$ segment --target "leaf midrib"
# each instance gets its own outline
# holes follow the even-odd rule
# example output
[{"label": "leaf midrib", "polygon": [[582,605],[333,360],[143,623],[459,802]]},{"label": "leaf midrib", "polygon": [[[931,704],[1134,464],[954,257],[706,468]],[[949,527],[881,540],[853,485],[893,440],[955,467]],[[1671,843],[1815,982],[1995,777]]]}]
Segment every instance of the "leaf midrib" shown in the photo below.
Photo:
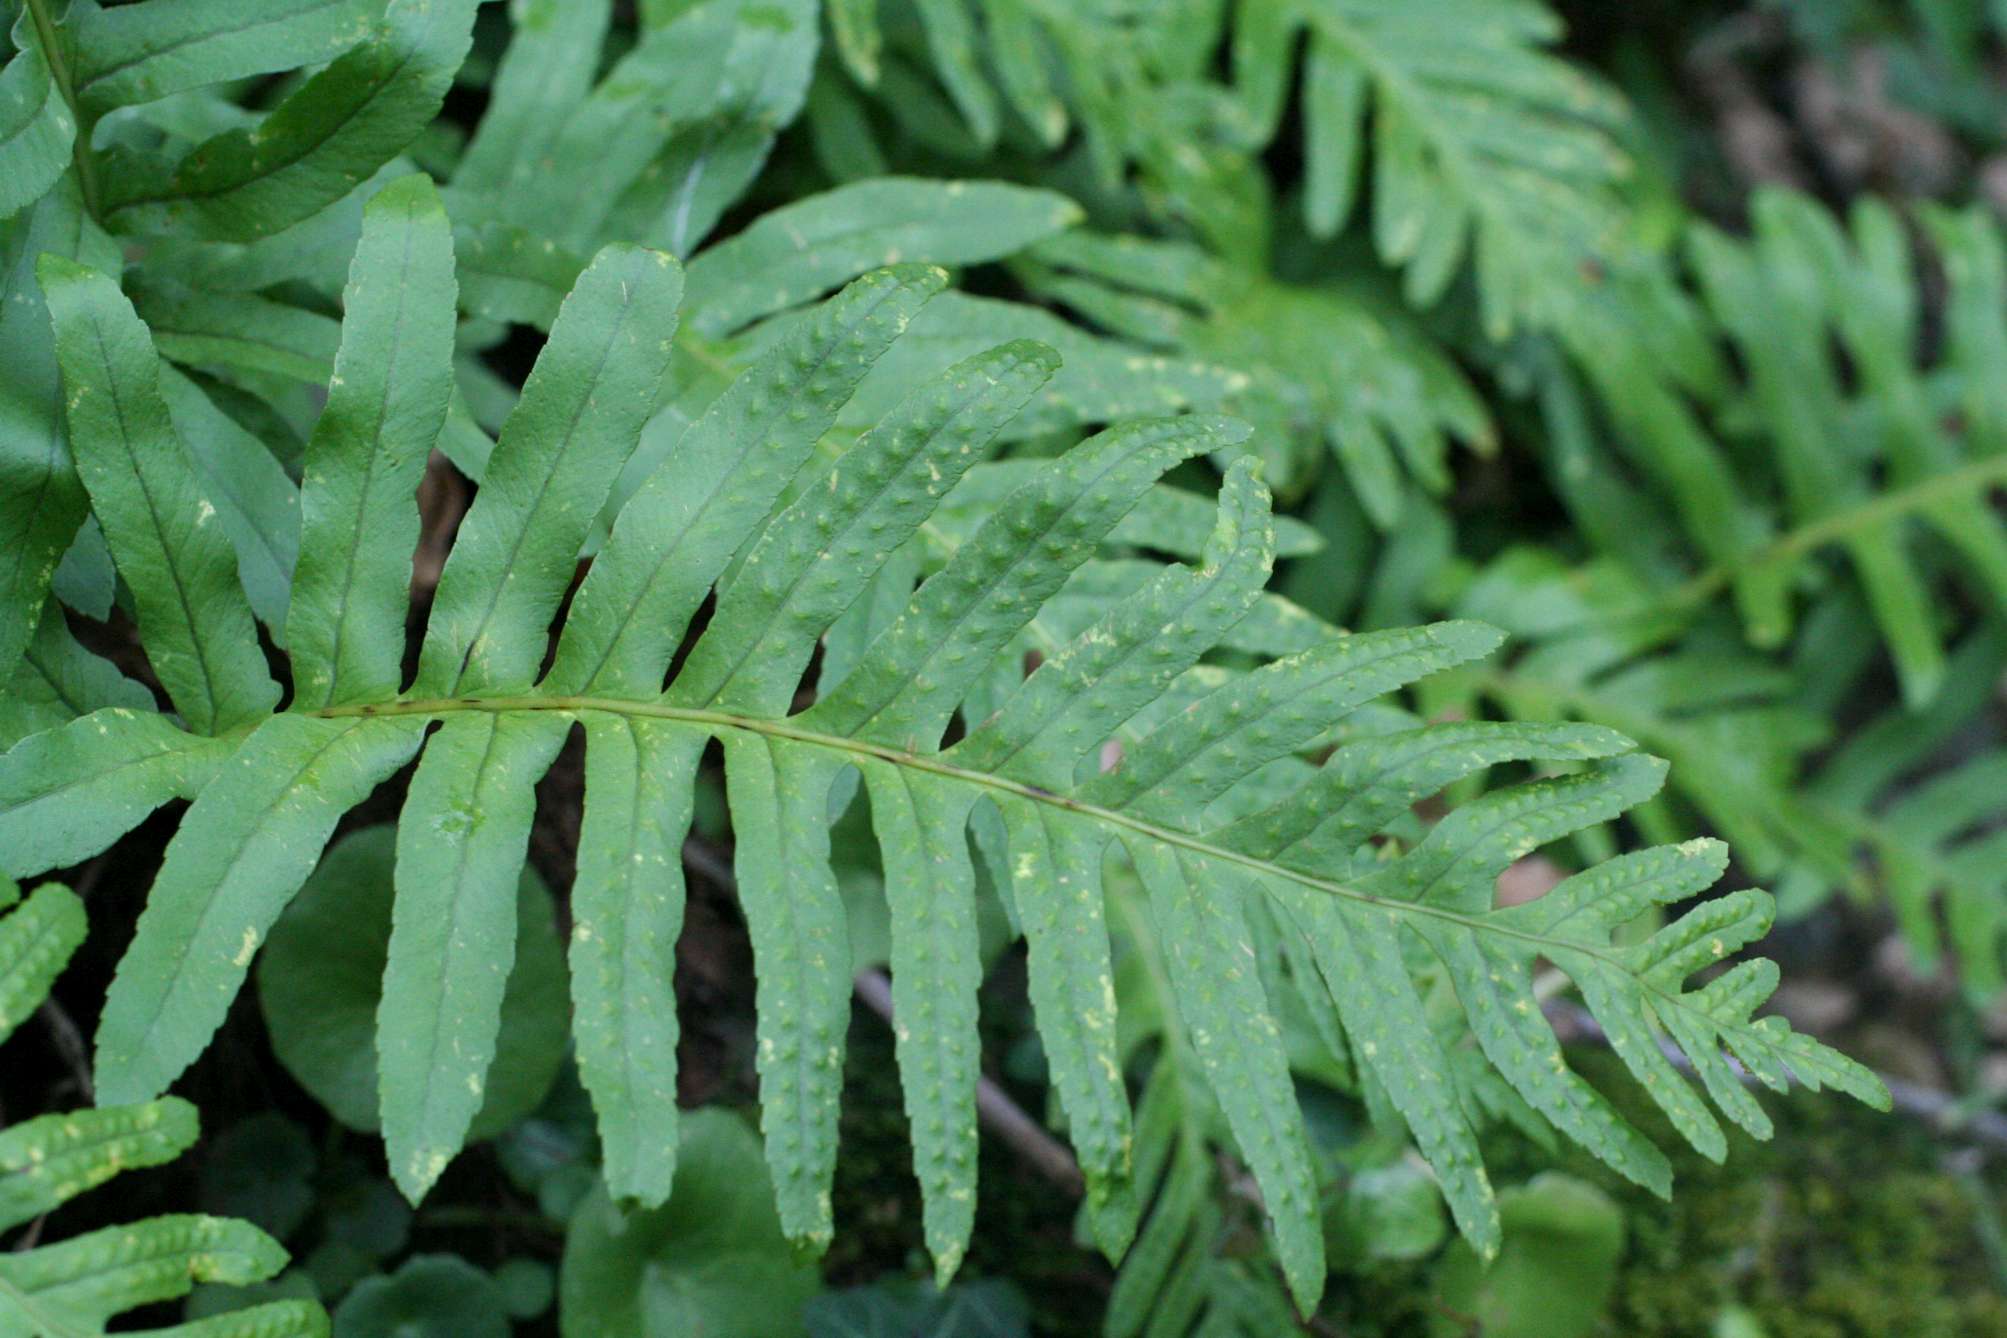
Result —
[{"label": "leaf midrib", "polygon": [[[205,29],[187,33],[166,43],[148,47],[131,56],[98,69],[87,70],[76,88],[77,97],[87,100],[94,89],[105,82],[145,63],[205,42],[224,40],[262,28],[276,26],[319,11],[345,5],[347,0],[320,0],[320,2],[297,9],[262,15],[247,22],[227,27]],[[360,40],[367,40],[370,31],[366,28]]]},{"label": "leaf midrib", "polygon": [[113,362],[102,322],[94,317],[90,329],[96,344],[100,364],[105,371],[106,391],[118,427],[118,444],[127,458],[153,526],[155,541],[161,549],[164,560],[161,565],[169,577],[176,600],[189,633],[193,659],[201,678],[203,720],[188,722],[204,733],[212,733],[223,714],[216,692],[215,671],[210,662],[209,638],[196,631],[197,622],[178,558],[186,550],[180,545],[170,545],[161,539],[162,511],[154,496],[152,484],[134,448],[124,398],[120,392],[121,378],[112,371]]},{"label": "leaf midrib", "polygon": [[[397,294],[383,363],[379,394],[371,401],[372,421],[368,439],[373,448],[364,461],[357,510],[366,515],[385,455],[383,444],[390,403],[397,390],[398,361],[406,341],[406,319],[418,228],[403,228],[403,251],[399,259]],[[353,612],[354,587],[365,528],[360,522],[354,527],[342,565],[342,575],[327,657],[327,681],[323,695],[323,705],[333,701],[341,688],[342,659]],[[345,370],[338,355],[332,376]],[[316,421],[316,434],[322,424]]]},{"label": "leaf midrib", "polygon": [[1571,940],[1557,940],[1444,908],[1382,897],[1224,847],[1199,836],[1001,776],[956,766],[937,755],[921,755],[855,738],[803,729],[786,719],[765,719],[711,709],[675,706],[662,701],[582,696],[489,696],[469,698],[437,698],[334,706],[304,713],[321,719],[419,717],[442,719],[468,711],[499,713],[552,711],[573,714],[592,712],[670,721],[711,730],[732,730],[879,761],[1069,812],[1187,852],[1240,866],[1256,877],[1280,877],[1318,891],[1401,915],[1439,919],[1476,933],[1519,940],[1542,952],[1551,945],[1586,953],[1632,974],[1614,954]]}]

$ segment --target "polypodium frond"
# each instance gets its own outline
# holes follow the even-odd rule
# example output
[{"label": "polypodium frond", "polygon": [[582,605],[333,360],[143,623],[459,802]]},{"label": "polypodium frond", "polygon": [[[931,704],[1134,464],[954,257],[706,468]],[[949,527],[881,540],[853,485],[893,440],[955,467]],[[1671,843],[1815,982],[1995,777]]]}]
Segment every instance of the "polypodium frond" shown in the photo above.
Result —
[{"label": "polypodium frond", "polygon": [[1495,431],[1481,400],[1458,367],[1397,309],[1384,309],[1334,284],[1293,284],[1236,268],[1191,245],[1071,231],[1034,245],[1012,266],[1033,290],[1150,349],[1232,368],[1246,380],[1226,405],[1258,427],[1271,482],[1283,496],[1299,493],[1326,452],[1336,459],[1367,514],[1382,530],[1395,524],[1411,480],[1436,495],[1450,486],[1448,442],[1453,438],[1483,453],[1495,445]]},{"label": "polypodium frond", "polygon": [[[1550,324],[1554,298],[1619,241],[1625,215],[1614,188],[1629,168],[1611,132],[1625,116],[1622,100],[1593,77],[1547,50],[1561,32],[1557,15],[1536,0],[1430,0],[1393,7],[1370,0],[1245,0],[1237,5],[969,3],[933,0],[913,6],[919,21],[879,33],[875,0],[851,0],[831,7],[831,27],[852,79],[871,88],[909,135],[954,155],[938,128],[947,111],[917,70],[930,69],[964,120],[976,151],[994,142],[1006,107],[1046,146],[1058,146],[1071,121],[1079,121],[1090,155],[1110,182],[1135,163],[1166,209],[1183,213],[1203,235],[1236,251],[1261,248],[1263,228],[1248,221],[1246,162],[1275,138],[1285,106],[1302,108],[1303,211],[1311,233],[1328,237],[1368,207],[1373,246],[1385,264],[1404,270],[1409,300],[1429,306],[1471,260],[1488,329],[1500,337],[1521,324]],[[1230,66],[1231,84],[1214,82],[1214,63]]]},{"label": "polypodium frond", "polygon": [[[1251,901],[1291,925],[1360,1055],[1414,1130],[1464,1230],[1488,1250],[1499,1230],[1470,1124],[1407,959],[1424,945],[1452,984],[1488,1061],[1542,1114],[1641,1184],[1666,1188],[1664,1158],[1563,1065],[1527,979],[1536,956],[1566,964],[1685,1135],[1718,1154],[1722,1137],[1695,1095],[1631,1042],[1661,1024],[1680,1040],[1730,1117],[1758,1129],[1763,1118],[1719,1058],[1881,1099],[1868,1072],[1750,1012],[1769,991],[1762,967],[1745,966],[1693,992],[1681,982],[1758,935],[1768,919],[1760,892],[1710,901],[1641,946],[1614,947],[1609,932],[1650,904],[1696,895],[1721,871],[1718,847],[1651,850],[1581,874],[1542,908],[1490,909],[1492,879],[1514,858],[1648,798],[1664,769],[1608,731],[1471,725],[1390,733],[1374,699],[1494,649],[1499,634],[1465,621],[1350,636],[1322,633],[1252,669],[1207,659],[1260,604],[1275,545],[1268,496],[1232,419],[1195,415],[1122,422],[1028,471],[931,570],[894,564],[1060,363],[1035,340],[1000,343],[915,382],[833,458],[817,448],[860,382],[946,280],[928,265],[874,270],[790,323],[690,425],[621,509],[565,605],[600,509],[633,454],[670,362],[683,269],[665,252],[604,248],[562,304],[445,562],[408,687],[401,673],[413,461],[441,420],[450,326],[399,316],[398,296],[446,284],[449,226],[426,181],[392,184],[366,208],[328,414],[306,448],[301,553],[289,601],[290,705],[253,654],[252,617],[163,396],[148,331],[111,277],[58,257],[41,263],[76,452],[155,665],[183,720],[104,710],[26,739],[0,761],[0,865],[27,874],[88,856],[172,794],[194,792],[107,1000],[96,1044],[102,1097],[143,1100],[167,1087],[209,1043],[263,938],[345,812],[420,753],[397,829],[395,913],[378,1028],[381,1110],[394,1178],[420,1197],[464,1142],[493,1055],[536,783],[574,726],[586,736],[586,778],[571,950],[580,1069],[599,1113],[614,1192],[657,1203],[673,1176],[675,1028],[668,985],[696,763],[712,739],[722,743],[740,896],[755,955],[763,1133],[783,1225],[799,1241],[826,1244],[851,956],[829,849],[832,788],[859,774],[885,866],[899,1048],[930,1245],[943,1274],[957,1264],[973,1218],[976,949],[971,822],[989,825],[1029,953],[1029,993],[1105,1249],[1126,1249],[1138,1219],[1129,1100],[1118,1045],[1101,863],[1119,851],[1145,886],[1193,1052],[1262,1191],[1297,1303],[1311,1305],[1325,1274],[1304,1132],[1263,983],[1247,966]],[[1198,563],[1160,566],[1024,676],[1021,636],[1169,469],[1203,452],[1227,461],[1215,525]],[[1521,760],[1589,768],[1508,790],[1458,810],[1402,854],[1374,848],[1419,797],[1494,763]],[[841,623],[846,645],[802,706],[806,674]]]},{"label": "polypodium frond", "polygon": [[1612,189],[1628,165],[1608,132],[1624,116],[1622,101],[1592,77],[1543,49],[1561,33],[1558,17],[1537,0],[1435,0],[1395,8],[1360,0],[1249,1],[1238,7],[1234,48],[1237,89],[1258,125],[1273,129],[1286,99],[1290,49],[1300,31],[1308,37],[1302,75],[1305,146],[1304,208],[1311,231],[1328,236],[1368,197],[1375,248],[1385,262],[1403,269],[1409,299],[1427,305],[1447,287],[1467,255],[1474,261],[1486,326],[1498,336],[1525,320],[1545,324],[1550,294],[1616,242],[1622,214]]},{"label": "polypodium frond", "polygon": [[[1705,227],[1695,231],[1691,250],[1708,299],[1748,370],[1747,405],[1773,447],[1778,538],[1735,562],[1732,574],[1759,577],[1773,593],[1774,609],[1751,626],[1754,637],[1774,643],[1788,630],[1787,585],[1800,564],[1824,548],[1844,554],[1901,677],[1906,701],[1919,707],[1935,693],[1946,659],[1931,590],[1950,576],[1932,570],[1916,550],[1918,535],[1931,531],[1958,554],[1965,579],[1996,609],[2007,600],[2007,528],[1985,499],[2007,473],[2007,405],[1990,372],[2007,343],[2000,302],[2007,264],[1998,229],[1983,213],[1934,212],[1929,220],[1948,282],[1944,345],[1935,366],[1916,365],[1920,311],[1911,245],[1893,209],[1866,198],[1851,211],[1851,236],[1821,207],[1799,195],[1773,190],[1754,199],[1755,237],[1741,244]],[[1850,374],[1862,393],[1848,393]]]},{"label": "polypodium frond", "polygon": [[[1721,593],[1732,594],[1751,643],[1766,650],[1790,643],[1804,591],[1839,580],[1858,592],[1913,709],[1927,705],[1945,672],[1946,592],[1953,589],[1997,610],[2007,596],[2007,530],[1986,500],[2007,474],[2007,403],[1989,370],[2007,348],[2007,320],[2000,312],[2007,260],[1998,225],[1980,211],[1928,210],[1912,235],[1889,205],[1864,197],[1844,226],[1812,199],[1777,188],[1753,196],[1753,236],[1737,239],[1704,224],[1694,225],[1687,248],[1711,322],[1660,267],[1614,275],[1599,299],[1579,302],[1560,334],[1614,426],[1620,454],[1585,446],[1580,420],[1586,408],[1559,364],[1547,368],[1549,415],[1556,441],[1550,472],[1588,537],[1663,589],[1657,600],[1667,613],[1694,612]],[[1929,336],[1919,267],[1939,268],[1945,284],[1943,321]]]}]

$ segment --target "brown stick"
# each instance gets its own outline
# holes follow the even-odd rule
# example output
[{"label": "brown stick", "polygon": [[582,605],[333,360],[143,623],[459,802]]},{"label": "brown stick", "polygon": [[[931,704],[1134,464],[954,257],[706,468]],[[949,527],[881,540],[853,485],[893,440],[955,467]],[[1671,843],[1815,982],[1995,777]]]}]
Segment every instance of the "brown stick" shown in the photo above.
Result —
[{"label": "brown stick", "polygon": [[[1940,1136],[1969,1138],[1997,1149],[2007,1149],[2007,1114],[1990,1108],[1964,1108],[1964,1103],[1951,1094],[1885,1074],[1878,1074],[1890,1093],[1894,1111],[1923,1122]],[[1569,1000],[1551,999],[1542,1008],[1562,1040],[1585,1040],[1608,1045],[1607,1033],[1585,1008]],[[1693,1066],[1684,1053],[1670,1041],[1662,1038],[1658,1045],[1668,1061],[1685,1074],[1693,1074]],[[1736,1070],[1744,1085],[1759,1086],[1758,1080],[1735,1064]]]},{"label": "brown stick", "polygon": [[[1077,1198],[1084,1193],[1084,1178],[1072,1153],[1030,1116],[1001,1087],[986,1076],[979,1076],[976,1097],[979,1123],[1047,1179]],[[857,996],[889,1024],[894,1020],[890,979],[882,969],[870,968],[858,973],[853,983]]]}]

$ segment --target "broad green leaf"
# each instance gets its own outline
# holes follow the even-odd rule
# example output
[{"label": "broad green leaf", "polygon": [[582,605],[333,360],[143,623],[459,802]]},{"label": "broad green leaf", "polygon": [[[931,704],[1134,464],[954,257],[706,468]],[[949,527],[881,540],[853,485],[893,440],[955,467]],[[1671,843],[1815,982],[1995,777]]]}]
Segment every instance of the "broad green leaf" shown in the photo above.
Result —
[{"label": "broad green leaf", "polygon": [[572,578],[572,569],[592,522],[653,409],[668,361],[682,286],[682,268],[668,255],[625,245],[603,250],[573,288],[489,462],[478,498],[462,523],[436,591],[415,687],[422,694],[451,694],[467,688],[506,691],[527,688],[543,660],[548,624]]},{"label": "broad green leaf", "polygon": [[472,712],[450,719],[427,745],[409,791],[398,829],[395,913],[376,1028],[382,1123],[393,1178],[410,1202],[420,1201],[461,1146],[481,1105],[502,1022],[503,995],[517,940],[516,889],[534,810],[535,788],[565,739],[571,722],[560,715]]},{"label": "broad green leaf", "polygon": [[147,332],[114,281],[103,274],[54,255],[44,255],[37,269],[54,325],[73,455],[95,512],[133,590],[140,629],[155,671],[192,730],[216,733],[255,718],[277,703],[278,691],[265,665],[248,604],[236,579],[236,558],[196,477],[190,454],[176,431],[160,386],[160,368]]},{"label": "broad green leaf", "polygon": [[791,1254],[764,1184],[758,1140],[735,1116],[712,1107],[691,1112],[683,1121],[674,1190],[665,1206],[646,1213],[621,1214],[602,1190],[584,1202],[567,1233],[559,1289],[559,1326],[566,1338],[693,1338],[713,1334],[781,1334],[799,1330],[804,1305],[819,1287],[815,1268]]},{"label": "broad green leaf", "polygon": [[[335,842],[273,928],[255,970],[259,1002],[277,1059],[301,1086],[347,1128],[372,1133],[381,1127],[376,1045],[377,1021],[393,924],[395,827],[381,824],[357,830]],[[562,1061],[566,1040],[564,951],[556,936],[551,896],[533,870],[525,869],[516,885],[517,940],[501,1006],[502,1026],[479,1109],[468,1131],[471,1139],[490,1138],[528,1115],[546,1095]],[[380,1180],[375,1182],[395,1205],[382,1210],[394,1216],[403,1202]]]},{"label": "broad green leaf", "polygon": [[405,719],[323,719],[283,714],[261,724],[198,795],[168,848],[134,937],[109,990],[96,1039],[97,1096],[103,1104],[150,1099],[170,1084],[203,1050],[227,1011],[265,934],[316,862],[338,818],[416,752],[423,722]]},{"label": "broad green leaf", "polygon": [[301,552],[286,629],[299,707],[387,697],[399,687],[412,549],[418,536],[417,484],[444,421],[450,393],[454,287],[452,240],[436,193],[427,177],[411,175],[383,188],[365,208],[362,236],[344,293],[345,318],[327,401],[307,446],[301,502]]},{"label": "broad green leaf", "polygon": [[[1626,1235],[1623,1215],[1617,1203],[1588,1182],[1550,1171],[1500,1196],[1501,1215],[1505,1224],[1504,1246],[1497,1261],[1482,1262],[1466,1247],[1455,1243],[1436,1272],[1435,1291],[1445,1306],[1483,1326],[1483,1332],[1505,1338],[1580,1338],[1595,1331],[1616,1281]],[[1463,1331],[1461,1322],[1436,1321],[1430,1332],[1448,1338]]]},{"label": "broad green leaf", "polygon": [[708,249],[690,263],[689,305],[692,328],[708,336],[724,335],[758,318],[808,300],[872,268],[907,261],[962,265],[997,259],[1073,224],[1080,216],[1078,207],[1061,195],[994,182],[934,182],[902,177],[846,186],[770,211],[742,232]]},{"label": "broad green leaf", "polygon": [[389,1275],[366,1278],[353,1289],[336,1310],[334,1320],[346,1338],[508,1338],[511,1331],[499,1288],[492,1277],[456,1255],[417,1255]]},{"label": "broad green leaf", "polygon": [[247,1116],[224,1129],[209,1142],[201,1172],[200,1205],[207,1211],[248,1221],[283,1242],[294,1236],[317,1207],[316,1156],[306,1128],[274,1110],[266,1110]]}]

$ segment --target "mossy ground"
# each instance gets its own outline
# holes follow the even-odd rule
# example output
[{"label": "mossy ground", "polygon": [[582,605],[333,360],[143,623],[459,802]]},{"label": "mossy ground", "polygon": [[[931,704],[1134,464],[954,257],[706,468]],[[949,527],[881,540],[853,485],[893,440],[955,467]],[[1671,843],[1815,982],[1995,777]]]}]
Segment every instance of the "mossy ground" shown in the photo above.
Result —
[{"label": "mossy ground", "polygon": [[[1958,1144],[1909,1122],[1822,1095],[1764,1098],[1778,1129],[1768,1144],[1736,1136],[1723,1166],[1675,1149],[1675,1193],[1669,1204],[1626,1185],[1580,1155],[1562,1154],[1561,1167],[1605,1187],[1625,1208],[1628,1244],[1610,1310],[1597,1338],[1714,1338],[1723,1315],[1740,1306],[1768,1338],[2007,1338],[2007,1297],[1984,1240],[1970,1185],[1942,1163]],[[855,1283],[895,1274],[925,1276],[918,1208],[889,1038],[877,1020],[861,1015],[853,1029],[837,1187],[838,1243],[828,1263],[831,1280]],[[1071,1240],[1072,1204],[985,1137],[977,1234],[964,1275],[1013,1277],[1034,1302],[1040,1335],[1096,1334],[1110,1272]],[[1334,1331],[1352,1338],[1416,1338],[1430,1331],[1430,1260],[1332,1280],[1326,1311]],[[1676,1141],[1605,1052],[1582,1051],[1572,1061],[1667,1149]],[[1487,1151],[1498,1183],[1509,1186],[1555,1164],[1547,1152],[1503,1135]]]}]

